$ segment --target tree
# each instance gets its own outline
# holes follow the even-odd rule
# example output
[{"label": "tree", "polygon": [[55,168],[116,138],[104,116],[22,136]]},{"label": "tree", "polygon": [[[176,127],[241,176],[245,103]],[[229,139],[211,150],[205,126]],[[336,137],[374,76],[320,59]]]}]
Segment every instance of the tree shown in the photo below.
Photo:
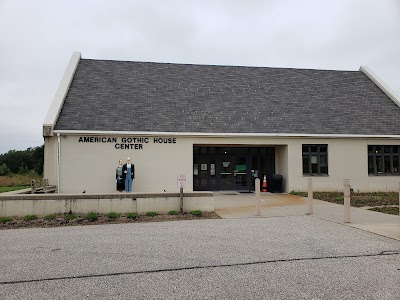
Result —
[{"label": "tree", "polygon": [[40,146],[31,148],[21,151],[11,150],[4,154],[0,154],[0,167],[4,164],[7,169],[3,168],[0,171],[6,172],[8,168],[9,173],[21,174],[25,174],[32,171],[38,174],[43,174],[44,152],[44,145]]},{"label": "tree", "polygon": [[0,176],[6,176],[11,174],[11,170],[7,167],[6,163],[4,163],[0,165]]}]

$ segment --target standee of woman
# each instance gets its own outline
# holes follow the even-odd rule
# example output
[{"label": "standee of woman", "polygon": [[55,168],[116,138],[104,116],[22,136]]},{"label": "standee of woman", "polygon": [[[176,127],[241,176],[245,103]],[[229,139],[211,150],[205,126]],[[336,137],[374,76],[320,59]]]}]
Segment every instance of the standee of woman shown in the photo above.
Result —
[{"label": "standee of woman", "polygon": [[117,168],[116,169],[116,189],[120,192],[124,191],[125,189],[125,175],[123,172],[123,160],[119,160],[119,164]]},{"label": "standee of woman", "polygon": [[125,191],[128,192],[132,192],[132,183],[135,177],[134,166],[135,165],[131,163],[131,159],[128,156],[126,164],[123,165],[123,172],[125,176]]}]

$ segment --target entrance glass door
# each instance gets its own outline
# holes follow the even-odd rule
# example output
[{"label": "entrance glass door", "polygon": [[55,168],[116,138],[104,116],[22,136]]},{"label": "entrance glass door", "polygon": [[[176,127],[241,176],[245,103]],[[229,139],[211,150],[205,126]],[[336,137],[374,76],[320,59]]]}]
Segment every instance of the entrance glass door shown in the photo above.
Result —
[{"label": "entrance glass door", "polygon": [[223,156],[222,158],[221,156],[220,169],[220,189],[223,190],[231,190],[233,189],[234,179],[233,173],[234,167],[232,163],[232,156]]},{"label": "entrance glass door", "polygon": [[247,170],[248,172],[247,161],[247,156],[243,155],[244,156],[230,156],[226,155],[222,157],[220,164],[221,171],[220,174],[220,190],[248,190],[248,181],[247,176],[248,178]]},{"label": "entrance glass door", "polygon": [[275,147],[256,147],[210,146],[199,146],[193,146],[193,190],[225,190],[254,191],[255,185],[255,178],[262,179],[264,175],[275,174]]},{"label": "entrance glass door", "polygon": [[247,161],[247,156],[237,156],[234,161],[235,161],[234,175],[235,179],[234,180],[235,185],[234,189],[237,190],[248,190],[248,181],[247,176],[248,178],[247,170],[248,172]]}]

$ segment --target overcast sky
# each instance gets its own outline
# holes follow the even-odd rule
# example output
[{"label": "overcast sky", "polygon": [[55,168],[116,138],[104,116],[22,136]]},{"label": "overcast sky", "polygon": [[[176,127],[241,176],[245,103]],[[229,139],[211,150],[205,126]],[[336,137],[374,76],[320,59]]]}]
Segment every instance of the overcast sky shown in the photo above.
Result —
[{"label": "overcast sky", "polygon": [[73,51],[81,52],[83,58],[160,62],[302,68],[345,70],[358,70],[361,65],[367,65],[400,96],[400,0],[394,0],[229,0],[198,1],[182,0],[103,1],[73,0],[63,1],[21,0],[0,0],[0,154],[12,149],[21,150],[43,144],[42,124]]}]

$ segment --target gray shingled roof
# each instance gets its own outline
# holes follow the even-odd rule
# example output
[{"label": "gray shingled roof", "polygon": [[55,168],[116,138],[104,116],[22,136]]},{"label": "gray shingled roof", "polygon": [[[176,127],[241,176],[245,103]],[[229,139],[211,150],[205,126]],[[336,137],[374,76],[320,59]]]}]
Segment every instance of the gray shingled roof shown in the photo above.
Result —
[{"label": "gray shingled roof", "polygon": [[81,59],[55,127],[56,130],[182,132],[221,133],[275,133],[298,134],[357,134],[380,135],[400,135],[400,108],[390,99],[365,75],[359,71],[341,71],[273,68],[174,64]]}]

